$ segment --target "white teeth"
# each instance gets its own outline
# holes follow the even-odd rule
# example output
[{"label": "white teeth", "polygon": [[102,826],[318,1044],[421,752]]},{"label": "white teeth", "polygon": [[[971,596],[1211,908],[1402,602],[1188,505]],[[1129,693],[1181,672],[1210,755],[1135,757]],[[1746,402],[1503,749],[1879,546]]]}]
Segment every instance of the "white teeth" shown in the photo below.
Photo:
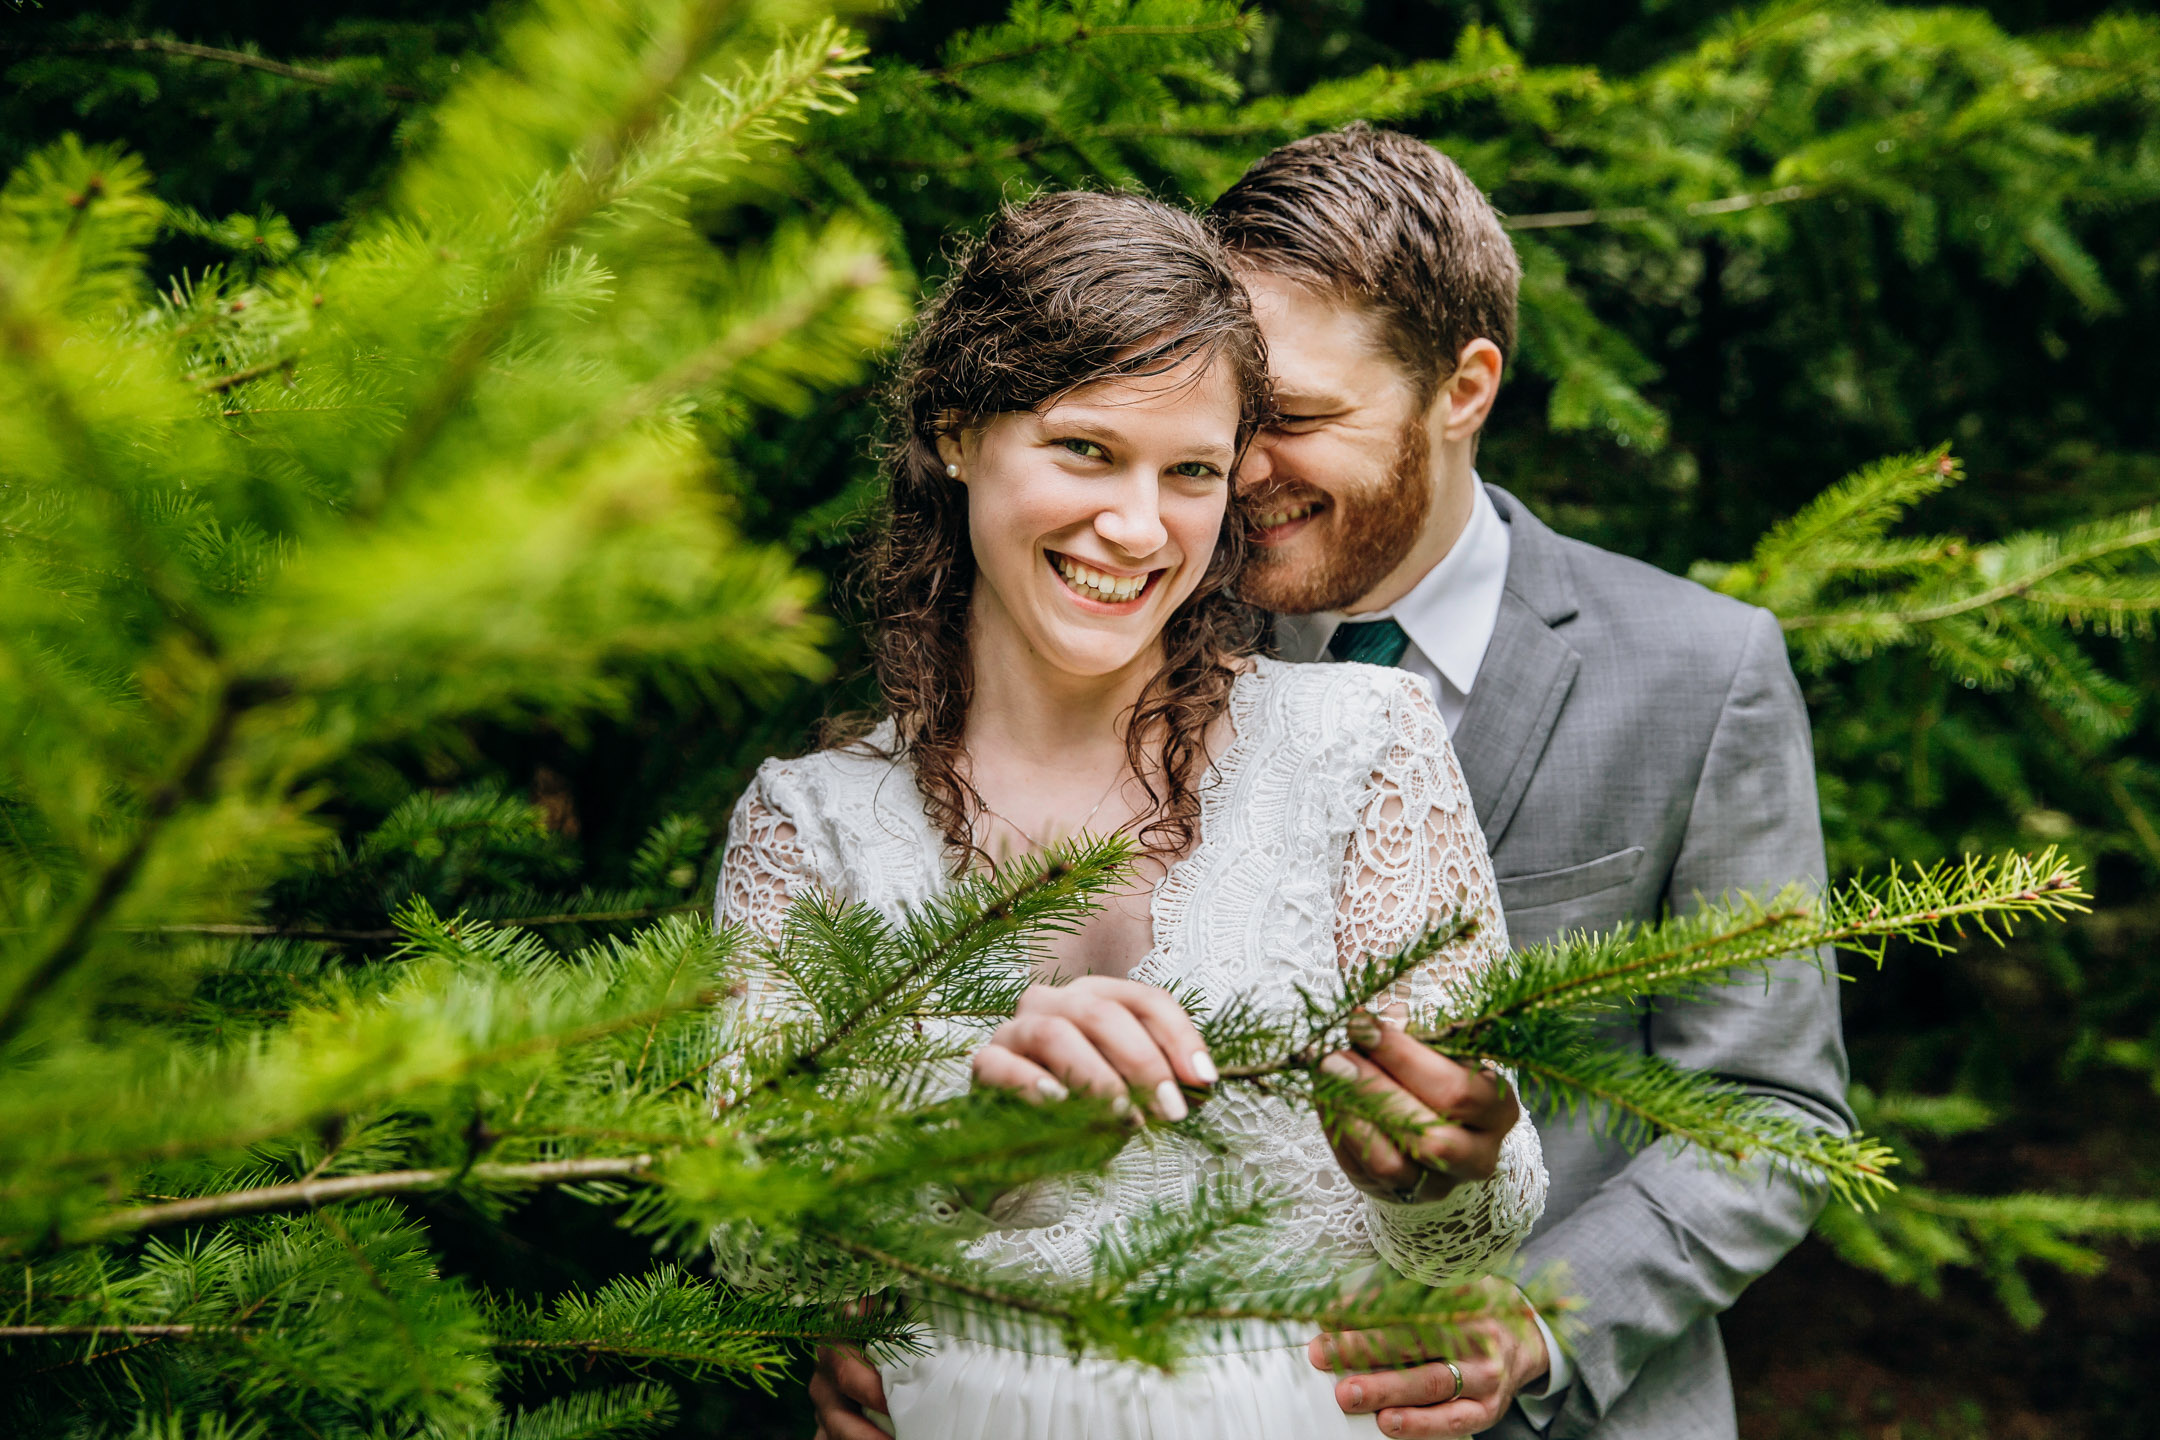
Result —
[{"label": "white teeth", "polygon": [[1053,559],[1062,577],[1075,589],[1088,597],[1107,603],[1121,603],[1136,597],[1146,586],[1149,576],[1112,576],[1064,556],[1053,553]]},{"label": "white teeth", "polygon": [[1318,502],[1303,502],[1283,509],[1264,513],[1255,517],[1255,524],[1262,529],[1271,529],[1311,515],[1318,507]]}]

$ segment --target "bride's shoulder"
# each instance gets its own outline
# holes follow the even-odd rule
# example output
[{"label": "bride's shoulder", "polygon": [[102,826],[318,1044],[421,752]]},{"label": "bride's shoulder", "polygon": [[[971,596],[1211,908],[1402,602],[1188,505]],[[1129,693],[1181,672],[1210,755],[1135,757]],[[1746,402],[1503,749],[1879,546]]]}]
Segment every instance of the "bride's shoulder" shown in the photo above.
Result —
[{"label": "bride's shoulder", "polygon": [[1400,669],[1345,662],[1297,663],[1263,660],[1247,683],[1260,691],[1260,702],[1249,710],[1262,750],[1302,770],[1340,776],[1346,785],[1410,758],[1438,754],[1448,741],[1446,729],[1427,682]]},{"label": "bride's shoulder", "polygon": [[1426,717],[1438,723],[1437,707],[1427,682],[1400,669],[1350,662],[1294,663],[1261,658],[1247,682],[1283,702],[1282,708],[1303,716],[1307,723],[1336,731],[1370,726],[1390,730],[1423,725]]},{"label": "bride's shoulder", "polygon": [[855,738],[795,757],[772,757],[761,763],[742,801],[789,815],[813,812],[852,793],[873,794],[887,782],[901,763],[893,723],[888,720]]}]

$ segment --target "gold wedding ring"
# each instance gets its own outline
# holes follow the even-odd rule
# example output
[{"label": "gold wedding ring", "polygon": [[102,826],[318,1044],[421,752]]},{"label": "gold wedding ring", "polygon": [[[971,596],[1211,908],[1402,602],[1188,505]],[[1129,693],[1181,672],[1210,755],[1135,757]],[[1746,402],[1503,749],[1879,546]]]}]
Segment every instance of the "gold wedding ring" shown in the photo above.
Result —
[{"label": "gold wedding ring", "polygon": [[1453,1360],[1443,1359],[1439,1362],[1444,1364],[1450,1372],[1454,1381],[1454,1391],[1443,1403],[1450,1403],[1461,1398],[1464,1392],[1464,1374]]}]

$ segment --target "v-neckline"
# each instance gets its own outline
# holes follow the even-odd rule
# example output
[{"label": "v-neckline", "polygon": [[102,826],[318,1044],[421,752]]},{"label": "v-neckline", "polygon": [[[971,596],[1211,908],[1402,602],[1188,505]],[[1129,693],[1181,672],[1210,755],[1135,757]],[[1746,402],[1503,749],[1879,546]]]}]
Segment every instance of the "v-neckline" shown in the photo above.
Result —
[{"label": "v-neckline", "polygon": [[[1200,803],[1199,836],[1189,852],[1166,867],[1151,889],[1149,908],[1150,945],[1123,977],[1160,986],[1176,978],[1157,974],[1165,967],[1167,944],[1188,911],[1201,869],[1199,862],[1219,843],[1220,826],[1214,823],[1222,802],[1248,761],[1259,730],[1253,722],[1268,674],[1288,663],[1256,655],[1251,668],[1236,676],[1226,711],[1232,731],[1229,741],[1209,766],[1198,787]],[[919,787],[914,789],[915,811],[922,827],[922,836],[940,872],[944,874],[945,841],[922,804]],[[913,778],[913,764],[903,759],[901,763]]]},{"label": "v-neckline", "polygon": [[1215,822],[1223,800],[1230,793],[1249,758],[1259,727],[1252,721],[1260,700],[1263,671],[1284,662],[1255,656],[1253,668],[1237,676],[1226,712],[1233,731],[1229,742],[1211,764],[1199,787],[1200,810],[1198,839],[1188,853],[1171,863],[1157,879],[1150,896],[1150,946],[1124,977],[1143,983],[1162,986],[1178,977],[1164,974],[1169,943],[1188,911],[1202,870],[1199,861],[1218,845],[1222,827]]}]

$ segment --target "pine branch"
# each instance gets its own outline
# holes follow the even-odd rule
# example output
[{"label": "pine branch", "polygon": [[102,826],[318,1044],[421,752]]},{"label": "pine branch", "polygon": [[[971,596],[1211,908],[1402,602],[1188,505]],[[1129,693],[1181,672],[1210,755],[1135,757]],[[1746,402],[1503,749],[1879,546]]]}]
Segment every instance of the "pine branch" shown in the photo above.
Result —
[{"label": "pine branch", "polygon": [[[1628,224],[1645,222],[1662,213],[1647,206],[1623,206],[1502,216],[1503,229],[1521,231],[1580,227],[1604,224]],[[1692,218],[1728,214],[1815,198],[1824,192],[1819,186],[1789,185],[1768,190],[1739,193],[1712,200],[1691,202],[1681,207],[1681,212]]]},{"label": "pine branch", "polygon": [[1827,1209],[1817,1221],[1817,1232],[1843,1260],[1933,1297],[1940,1294],[1940,1272],[1949,1265],[1981,1270],[2012,1320],[2029,1331],[2044,1320],[2044,1310],[2020,1270],[2034,1261],[2080,1276],[2099,1272],[2105,1256],[2081,1242],[2103,1240],[2141,1242],[2160,1237],[2160,1203],[2134,1198],[2031,1193],[1984,1196],[1957,1195],[1909,1185],[1886,1197],[1878,1210]]},{"label": "pine branch", "polygon": [[194,745],[184,753],[171,776],[148,796],[144,814],[124,847],[93,870],[87,892],[63,926],[14,981],[0,1009],[0,1047],[5,1047],[23,1026],[36,1002],[88,953],[102,923],[126,893],[149,854],[155,839],[184,805],[206,791],[253,693],[228,682],[217,690],[210,715]]},{"label": "pine branch", "polygon": [[1095,26],[1077,22],[1067,33],[1003,51],[966,56],[926,73],[951,84],[955,76],[971,69],[1015,62],[1073,48],[1094,40],[1149,38],[1182,38],[1224,33],[1246,34],[1254,27],[1251,13],[1243,12],[1218,20],[1189,24],[1111,24]]},{"label": "pine branch", "polygon": [[693,1380],[716,1374],[767,1373],[814,1343],[906,1350],[911,1348],[906,1317],[857,1306],[840,1315],[829,1308],[731,1292],[670,1265],[648,1274],[620,1277],[590,1294],[569,1293],[542,1307],[512,1302],[494,1307],[489,1315],[492,1348],[523,1364],[590,1367],[600,1361],[645,1374],[657,1368]]},{"label": "pine branch", "polygon": [[1876,539],[1913,505],[1962,481],[1963,471],[1945,443],[1931,451],[1882,459],[1837,482],[1788,519],[1777,524],[1758,542],[1750,563],[1761,570],[1789,564],[1818,562],[1825,548],[1839,556],[1856,543]]},{"label": "pine branch", "polygon": [[[397,929],[329,929],[295,926],[212,923],[177,923],[152,926],[115,927],[117,933],[182,935],[189,934],[233,938],[273,938],[326,943],[366,943],[399,940],[405,933]],[[706,914],[712,908],[708,902],[701,900],[671,904],[586,912],[565,912],[532,916],[491,916],[487,923],[514,928],[538,928],[584,924],[615,924],[647,921],[674,915]]]},{"label": "pine branch", "polygon": [[2141,1199],[2028,1192],[1997,1196],[1958,1195],[1907,1186],[1901,1193],[1901,1205],[1919,1212],[1973,1224],[2000,1225],[2034,1224],[2078,1234],[2135,1237],[2160,1236],[2160,1201]]},{"label": "pine branch", "polygon": [[[1949,951],[1944,932],[1969,923],[1998,943],[2020,917],[2059,918],[2085,909],[2081,873],[2050,849],[2034,857],[2012,854],[1855,881],[1814,902],[1790,895],[1768,910],[1748,902],[1602,936],[1577,936],[1515,953],[1492,969],[1450,1018],[1409,1026],[1410,1036],[1463,1063],[1497,1064],[1532,1078],[1561,1109],[1587,1104],[1617,1138],[1638,1144],[1663,1133],[1739,1162],[1759,1153],[1774,1155],[1857,1204],[1882,1187],[1893,1153],[1867,1137],[1835,1135],[1798,1122],[1739,1087],[1655,1059],[1593,1047],[1584,1026],[1614,1004],[1659,995],[1685,995],[1702,986],[1760,972],[1780,957],[1842,947],[1880,961],[1891,938]],[[1221,1067],[1224,1080],[1259,1083],[1299,1075],[1323,1110],[1350,1115],[1412,1145],[1422,1132],[1351,1084],[1317,1073],[1324,1057],[1357,1038],[1349,1027],[1357,1009],[1385,986],[1347,988],[1343,1002],[1314,1008],[1315,1024],[1266,1060]],[[1432,932],[1453,934],[1460,920]]]},{"label": "pine branch", "polygon": [[[1684,937],[1676,944],[1650,945],[1645,953],[1630,953],[1628,930],[1613,931],[1607,947],[1622,954],[1613,959],[1563,970],[1555,966],[1549,981],[1520,996],[1510,996],[1506,1014],[1526,1016],[1580,1004],[1614,994],[1634,994],[1671,976],[1724,973],[1736,965],[1752,965],[1758,957],[1784,954],[1812,946],[1784,943],[1784,932],[1814,915],[1811,907],[1793,905],[1735,920],[1707,935],[1697,925],[1670,925]],[[1568,942],[1550,942],[1549,949],[1559,952]],[[1467,1028],[1474,1019],[1449,1023]],[[1436,1032],[1426,1039],[1438,1041],[1444,1032]],[[1535,962],[1525,962],[1525,970],[1536,970]],[[1735,952],[1749,958],[1734,961]]]},{"label": "pine branch", "polygon": [[1875,626],[1919,627],[1982,611],[2009,600],[2025,596],[2050,578],[2083,566],[2113,559],[2160,544],[2160,522],[2151,511],[2139,511],[2124,531],[2064,549],[2051,560],[2032,567],[2015,578],[1932,604],[1894,605],[1780,617],[1782,627],[1789,632],[1862,625]]},{"label": "pine branch", "polygon": [[[1027,857],[984,880],[964,882],[925,907],[916,920],[921,933],[907,936],[907,957],[862,1001],[829,1022],[809,1044],[786,1056],[758,1088],[771,1091],[792,1075],[815,1075],[827,1056],[876,1024],[911,1015],[957,957],[1035,929],[1058,928],[1119,876],[1130,859],[1130,845],[1120,836],[1106,840],[1058,846],[1039,856]],[[796,904],[787,932],[828,929],[813,896]]]},{"label": "pine branch", "polygon": [[86,1337],[93,1339],[108,1335],[150,1339],[191,1338],[200,1335],[228,1335],[240,1332],[243,1327],[232,1325],[202,1325],[190,1323],[161,1324],[0,1325],[0,1341],[33,1339]]},{"label": "pine branch", "polygon": [[281,371],[289,371],[297,362],[299,357],[296,353],[277,356],[227,374],[211,377],[198,383],[197,388],[203,394],[222,393]]},{"label": "pine branch", "polygon": [[359,509],[371,512],[398,489],[462,404],[489,358],[530,306],[548,269],[546,263],[613,196],[617,173],[642,141],[666,122],[666,102],[696,70],[720,32],[730,7],[726,0],[697,0],[683,14],[679,32],[655,45],[646,70],[604,132],[585,145],[534,234],[520,247],[523,253],[492,288],[488,301],[458,335],[430,385],[408,414]]},{"label": "pine branch", "polygon": [[[1443,951],[1473,939],[1480,927],[1474,917],[1458,912],[1427,928],[1391,956],[1366,961],[1345,971],[1341,992],[1324,1000],[1305,995],[1305,1013],[1297,1037],[1279,1045],[1285,1052],[1261,1063],[1218,1064],[1219,1077],[1226,1080],[1259,1080],[1289,1072],[1313,1070],[1329,1055],[1343,1048],[1370,1018],[1364,1008],[1399,981]],[[1234,1006],[1202,1027],[1214,1054],[1225,1048],[1217,1043],[1225,1029],[1236,1028],[1245,1018]],[[1237,1049],[1276,1038],[1264,1031],[1252,1038],[1230,1042]]]},{"label": "pine branch", "polygon": [[[100,41],[45,44],[0,44],[0,49],[20,54],[155,53],[252,69],[315,86],[330,87],[353,83],[329,71],[306,68],[248,53],[155,37],[130,37]],[[423,98],[420,93],[404,85],[388,84],[372,87],[390,98],[410,101]]]},{"label": "pine branch", "polygon": [[2086,911],[2081,871],[2051,847],[2035,855],[2008,854],[1906,872],[1894,864],[1883,880],[1856,880],[1835,888],[1824,899],[1780,904],[1776,909],[1714,907],[1658,925],[1621,929],[1608,936],[1557,941],[1517,954],[1495,971],[1479,1005],[1420,1036],[1444,1045],[1490,1019],[1525,1017],[1567,1006],[1679,992],[1700,981],[1754,972],[1778,957],[1834,948],[1853,950],[1879,962],[1890,939],[1902,938],[1943,952],[1955,947],[1941,936],[1969,921],[1999,943],[1998,928],[2027,915],[2051,920]]},{"label": "pine branch", "polygon": [[803,266],[809,275],[795,274],[785,297],[724,331],[708,345],[678,361],[670,370],[634,388],[605,410],[585,417],[534,447],[530,456],[535,467],[548,470],[608,439],[627,426],[658,411],[664,404],[707,388],[758,353],[799,334],[813,322],[882,285],[890,276],[884,261],[866,242],[848,243],[856,237],[828,230]]},{"label": "pine branch", "polygon": [[1897,1189],[1885,1172],[1898,1162],[1893,1149],[1866,1135],[1842,1134],[1799,1121],[1761,1096],[1648,1056],[1580,1048],[1573,1054],[1549,1055],[1541,1046],[1510,1054],[1505,1046],[1491,1045],[1483,1058],[1515,1070],[1559,1114],[1589,1109],[1605,1134],[1635,1147],[1666,1136],[1737,1165],[1767,1155],[1810,1182],[1825,1184],[1833,1196],[1850,1207],[1875,1206],[1880,1192]]},{"label": "pine branch", "polygon": [[[118,1211],[84,1221],[65,1232],[64,1244],[92,1243],[139,1232],[290,1208],[314,1208],[356,1198],[437,1190],[468,1182],[485,1186],[516,1187],[574,1183],[585,1180],[634,1178],[650,1169],[655,1161],[649,1154],[630,1157],[584,1158],[521,1164],[483,1164],[344,1176],[290,1183]],[[0,1251],[21,1251],[22,1237],[0,1237]]]},{"label": "pine branch", "polygon": [[[584,1046],[627,1032],[638,1032],[658,1017],[692,1014],[709,1008],[723,997],[719,990],[703,988],[590,1023],[536,1026],[534,1033],[456,1051],[435,1065],[413,1067],[384,1079],[356,1079],[335,1105],[302,1113],[285,1110],[232,1130],[213,1133],[189,1133],[147,1146],[45,1157],[41,1164],[49,1183],[68,1173],[111,1166],[162,1162],[261,1144],[301,1128],[314,1127],[525,1059],[574,1053]],[[243,1083],[258,1089],[264,1076],[223,1072],[222,1087]],[[363,1016],[380,1025],[394,1018],[394,1013],[362,1013],[346,1017],[348,1027]],[[272,1054],[267,1065],[294,1064],[295,1056]],[[504,985],[518,983],[506,976]]]},{"label": "pine branch", "polygon": [[504,1417],[493,1426],[476,1433],[475,1440],[619,1440],[655,1433],[678,1416],[679,1402],[671,1388],[653,1384],[637,1384],[599,1392],[583,1391],[559,1397],[535,1408]]},{"label": "pine branch", "polygon": [[[174,575],[175,564],[145,531],[140,517],[125,501],[128,487],[115,479],[103,458],[93,426],[57,373],[60,367],[51,339],[24,309],[9,265],[0,264],[0,347],[20,361],[48,429],[78,476],[107,498],[112,532],[135,572],[132,576],[174,626],[187,636],[204,656],[215,658],[221,642],[188,594],[188,587]],[[76,241],[94,213],[111,207],[113,188],[98,175],[87,176],[66,240]],[[154,215],[155,207],[144,192],[129,198]],[[49,269],[56,255],[41,256]],[[78,149],[74,159],[89,161]]]},{"label": "pine branch", "polygon": [[[915,1279],[936,1292],[986,1305],[996,1312],[1016,1312],[1074,1330],[1083,1329],[1095,1316],[1095,1307],[1114,1297],[1097,1290],[1069,1298],[996,1284],[986,1278],[972,1278],[902,1256],[846,1235],[820,1234],[820,1241],[891,1271]],[[1331,1328],[1364,1328],[1446,1326],[1492,1313],[1490,1307],[1427,1309],[1407,1307],[1374,1312],[1340,1302],[1333,1305],[1309,1308],[1299,1305],[1224,1303],[1172,1309],[1153,1318],[1158,1322],[1212,1325],[1311,1322]]]}]

